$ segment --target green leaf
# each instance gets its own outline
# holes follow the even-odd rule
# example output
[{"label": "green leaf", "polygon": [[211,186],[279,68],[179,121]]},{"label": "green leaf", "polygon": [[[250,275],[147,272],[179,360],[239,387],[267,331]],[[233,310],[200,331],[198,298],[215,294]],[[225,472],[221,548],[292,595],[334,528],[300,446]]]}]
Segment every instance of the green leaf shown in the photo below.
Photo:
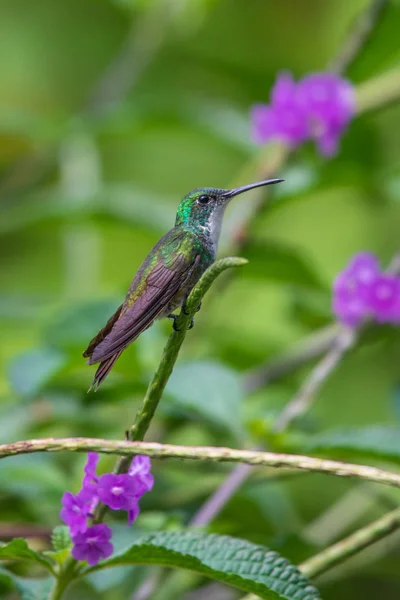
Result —
[{"label": "green leaf", "polygon": [[301,446],[302,451],[313,452],[323,452],[328,451],[352,453],[360,455],[374,456],[380,458],[400,460],[400,427],[389,425],[375,425],[361,428],[336,429],[307,438],[307,442]]},{"label": "green leaf", "polygon": [[86,302],[80,303],[62,310],[47,329],[45,335],[48,343],[63,347],[72,347],[81,346],[83,350],[89,341],[105,323],[114,312],[118,306],[118,300],[104,299],[103,300]]},{"label": "green leaf", "polygon": [[72,545],[71,537],[67,526],[58,526],[53,529],[52,535],[52,543],[54,550],[50,551],[46,551],[42,554],[49,557],[60,565],[63,565],[70,555],[70,549]]},{"label": "green leaf", "polygon": [[[36,454],[17,455],[13,457],[12,461],[0,461],[0,476],[2,493],[7,492],[23,497],[29,497],[30,501],[35,503],[35,509],[40,510],[47,506],[49,501],[53,498],[59,498],[68,486],[69,480],[67,475],[57,467],[53,459],[47,452],[42,454]],[[38,499],[40,499],[40,505],[38,505]]]},{"label": "green leaf", "polygon": [[208,361],[197,361],[176,366],[165,389],[178,406],[200,415],[208,421],[231,431],[236,435],[240,435],[240,411],[243,394],[238,374],[231,369],[219,363]]},{"label": "green leaf", "polygon": [[53,547],[55,551],[61,551],[66,549],[70,547],[71,543],[71,537],[67,526],[58,526],[53,530],[52,537],[52,541]]},{"label": "green leaf", "polygon": [[245,277],[266,279],[308,287],[308,288],[322,290],[323,286],[319,277],[312,264],[306,258],[302,257],[297,248],[282,244],[274,243],[269,243],[259,240],[251,243],[246,250],[246,257],[249,261],[241,276]]},{"label": "green leaf", "polygon": [[36,563],[41,565],[51,572],[52,572],[52,566],[50,561],[45,558],[39,553],[31,549],[24,538],[16,538],[7,544],[0,545],[0,560],[22,560]]},{"label": "green leaf", "polygon": [[112,558],[89,570],[89,572],[104,568],[125,564],[154,564],[190,570],[236,587],[246,592],[251,592],[262,598],[273,600],[283,599],[290,600],[318,600],[320,596],[316,588],[310,585],[308,581],[297,568],[276,552],[250,542],[232,537],[198,532],[162,532],[149,535],[140,539],[125,552]]},{"label": "green leaf", "polygon": [[24,396],[34,396],[47,384],[49,380],[61,370],[66,363],[66,359],[63,353],[53,348],[47,347],[34,349],[19,355],[13,359],[8,369],[8,375],[11,385],[16,392]]},{"label": "green leaf", "polygon": [[19,592],[21,600],[47,600],[52,586],[55,581],[51,578],[42,579],[22,578],[4,569],[0,568],[0,582],[4,583],[13,589],[15,589]]}]

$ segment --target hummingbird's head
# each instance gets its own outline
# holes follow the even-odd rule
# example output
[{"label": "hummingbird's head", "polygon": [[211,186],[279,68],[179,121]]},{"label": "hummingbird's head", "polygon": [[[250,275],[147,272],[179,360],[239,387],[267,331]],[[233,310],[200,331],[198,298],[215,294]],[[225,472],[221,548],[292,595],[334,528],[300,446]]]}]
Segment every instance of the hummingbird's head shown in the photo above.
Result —
[{"label": "hummingbird's head", "polygon": [[211,237],[211,241],[216,245],[218,241],[221,228],[223,214],[226,207],[232,198],[244,192],[251,190],[255,188],[277,183],[282,182],[282,179],[272,179],[254,183],[231,189],[223,189],[206,187],[194,189],[185,196],[180,203],[178,208],[175,225],[187,225]]}]

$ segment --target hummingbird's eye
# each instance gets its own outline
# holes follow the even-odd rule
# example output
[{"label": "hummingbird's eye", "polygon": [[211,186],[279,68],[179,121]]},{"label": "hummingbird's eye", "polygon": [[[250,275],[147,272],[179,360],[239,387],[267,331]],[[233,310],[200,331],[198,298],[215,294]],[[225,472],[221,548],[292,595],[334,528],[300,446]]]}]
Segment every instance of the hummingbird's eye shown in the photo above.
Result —
[{"label": "hummingbird's eye", "polygon": [[205,205],[209,203],[211,199],[208,195],[202,195],[198,197],[197,202],[202,205]]}]

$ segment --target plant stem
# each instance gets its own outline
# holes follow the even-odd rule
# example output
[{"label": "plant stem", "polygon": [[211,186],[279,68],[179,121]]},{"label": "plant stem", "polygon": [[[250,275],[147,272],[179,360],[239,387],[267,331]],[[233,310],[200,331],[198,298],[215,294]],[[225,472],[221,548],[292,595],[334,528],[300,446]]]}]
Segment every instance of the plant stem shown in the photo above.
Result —
[{"label": "plant stem", "polygon": [[350,34],[340,48],[338,53],[334,58],[329,65],[329,70],[342,73],[348,69],[357,57],[361,49],[365,48],[376,26],[383,15],[384,11],[388,4],[388,0],[372,0],[369,7],[358,16],[355,23],[351,28]]},{"label": "plant stem", "polygon": [[369,466],[348,463],[300,455],[256,451],[252,450],[240,450],[223,447],[187,446],[142,442],[120,441],[92,438],[46,438],[48,439],[30,440],[0,445],[0,458],[15,455],[46,451],[53,452],[65,451],[76,452],[96,451],[102,453],[126,456],[145,455],[155,458],[170,458],[217,462],[245,463],[256,466],[265,466],[275,468],[288,468],[296,470],[322,473],[345,477],[353,477],[393,486],[400,487],[400,473],[395,473]]},{"label": "plant stem", "polygon": [[60,579],[56,579],[54,586],[50,593],[49,600],[58,600],[62,597],[65,590],[67,586],[66,582]]},{"label": "plant stem", "polygon": [[[214,262],[205,272],[199,281],[189,294],[185,304],[185,309],[180,311],[163,352],[159,365],[148,387],[141,407],[137,413],[133,424],[126,436],[128,440],[135,441],[143,440],[160,401],[166,385],[171,374],[187,332],[204,296],[218,276],[227,269],[245,265],[248,261],[242,258],[234,257],[228,257]],[[116,463],[115,473],[122,473],[128,470],[131,458],[123,457]],[[99,505],[94,521],[98,523],[102,521],[107,510],[104,505]]]},{"label": "plant stem", "polygon": [[50,593],[49,600],[59,600],[63,595],[66,589],[75,577],[77,570],[77,564],[75,560],[70,556],[63,565],[59,574],[56,578],[53,588]]},{"label": "plant stem", "polygon": [[327,352],[334,346],[339,329],[338,324],[333,324],[328,326],[324,327],[301,340],[291,349],[286,353],[260,365],[248,371],[243,378],[243,385],[246,391],[251,392],[255,391],[268,385],[272,382],[278,379]]},{"label": "plant stem", "polygon": [[372,544],[393,532],[400,527],[400,508],[397,508],[369,525],[357,531],[353,534],[331,546],[302,563],[298,568],[308,577],[315,577],[338,564]]},{"label": "plant stem", "polygon": [[177,330],[173,329],[165,346],[160,363],[149,385],[141,408],[138,412],[129,433],[129,440],[142,440],[148,429],[169,378],[171,374],[192,319],[196,313],[203,297],[217,277],[228,268],[240,266],[247,264],[247,259],[229,257],[217,261],[208,268],[198,283],[191,292],[186,302],[185,313],[182,309],[175,323]]},{"label": "plant stem", "polygon": [[336,336],[330,349],[312,371],[309,378],[306,379],[303,385],[295,396],[285,407],[274,424],[273,432],[281,432],[294,420],[300,415],[305,413],[310,407],[314,400],[316,395],[321,387],[334,370],[345,354],[357,341],[357,331],[351,329],[343,328]]},{"label": "plant stem", "polygon": [[384,107],[399,101],[400,95],[400,73],[398,67],[383,73],[357,86],[356,93],[358,112],[360,114],[382,108],[382,100],[384,97]]}]

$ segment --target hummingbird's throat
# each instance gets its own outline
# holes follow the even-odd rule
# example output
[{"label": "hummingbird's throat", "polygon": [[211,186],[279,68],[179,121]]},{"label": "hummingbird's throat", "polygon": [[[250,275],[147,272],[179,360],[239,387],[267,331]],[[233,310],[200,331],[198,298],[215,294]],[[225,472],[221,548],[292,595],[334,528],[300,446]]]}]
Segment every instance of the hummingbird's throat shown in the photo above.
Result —
[{"label": "hummingbird's throat", "polygon": [[219,205],[215,207],[213,211],[208,218],[204,223],[198,224],[197,228],[208,240],[215,254],[216,253],[221,232],[223,218],[226,207],[228,203],[224,203]]}]

